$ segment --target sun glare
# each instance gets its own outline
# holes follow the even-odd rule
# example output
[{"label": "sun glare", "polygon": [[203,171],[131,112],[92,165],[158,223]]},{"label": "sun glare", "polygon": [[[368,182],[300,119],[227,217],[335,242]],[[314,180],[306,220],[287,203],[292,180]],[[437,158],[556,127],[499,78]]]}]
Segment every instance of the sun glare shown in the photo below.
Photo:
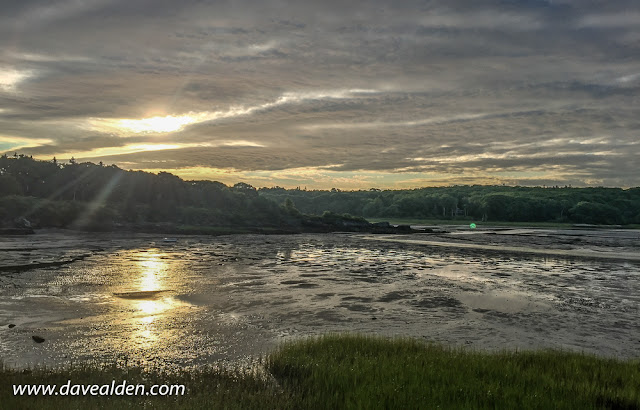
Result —
[{"label": "sun glare", "polygon": [[149,252],[145,252],[140,257],[140,259],[136,262],[140,270],[139,286],[141,291],[155,291],[163,288],[163,279],[165,278],[168,267],[165,261],[160,258],[161,254]]},{"label": "sun glare", "polygon": [[137,145],[129,145],[124,148],[133,150],[134,152],[145,151],[154,151],[161,150],[174,149],[195,146],[199,146],[192,144],[181,144],[183,145],[175,144],[141,144]]},{"label": "sun glare", "polygon": [[14,70],[0,69],[0,89],[7,91],[13,91],[18,84],[27,78],[31,76],[31,73],[27,71],[20,71]]},{"label": "sun glare", "polygon": [[119,128],[127,130],[136,133],[163,132],[171,132],[180,130],[185,126],[196,122],[200,119],[196,116],[185,115],[181,116],[159,116],[137,120],[127,119],[118,120],[115,125]]}]

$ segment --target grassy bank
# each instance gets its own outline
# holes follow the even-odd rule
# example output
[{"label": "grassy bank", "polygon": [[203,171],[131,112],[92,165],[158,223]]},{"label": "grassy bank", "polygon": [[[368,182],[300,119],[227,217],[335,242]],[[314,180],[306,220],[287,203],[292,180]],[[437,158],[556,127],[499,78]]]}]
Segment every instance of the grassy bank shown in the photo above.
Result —
[{"label": "grassy bank", "polygon": [[640,362],[623,362],[584,355],[549,351],[529,352],[513,352],[493,354],[454,349],[436,345],[428,345],[412,340],[388,340],[364,337],[327,336],[318,340],[287,345],[270,357],[270,369],[274,376],[300,399],[305,408],[340,408],[345,406],[355,408],[492,408],[517,409],[534,408],[541,409],[640,408]]},{"label": "grassy bank", "polygon": [[[431,345],[408,339],[389,340],[362,336],[329,335],[321,338],[285,344],[262,362],[268,372],[225,371],[210,369],[172,374],[111,366],[104,368],[85,366],[52,371],[46,370],[17,371],[2,369],[0,373],[0,408],[140,408],[328,408],[503,408],[568,409],[613,408],[640,409],[640,361],[620,361],[579,354],[547,351],[527,352],[483,353]],[[182,397],[13,397],[12,384],[28,383],[64,385],[68,380],[77,383],[107,384],[124,380],[131,384],[184,384],[188,391]]]}]

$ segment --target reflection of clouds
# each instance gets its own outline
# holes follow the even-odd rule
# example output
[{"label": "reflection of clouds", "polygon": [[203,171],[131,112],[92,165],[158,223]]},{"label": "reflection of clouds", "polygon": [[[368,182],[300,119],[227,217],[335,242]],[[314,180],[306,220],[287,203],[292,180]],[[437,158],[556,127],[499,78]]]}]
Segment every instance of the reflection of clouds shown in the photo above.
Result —
[{"label": "reflection of clouds", "polygon": [[291,248],[287,248],[282,251],[278,251],[276,255],[276,258],[280,260],[288,261],[291,260],[292,256],[292,252],[293,252]]}]

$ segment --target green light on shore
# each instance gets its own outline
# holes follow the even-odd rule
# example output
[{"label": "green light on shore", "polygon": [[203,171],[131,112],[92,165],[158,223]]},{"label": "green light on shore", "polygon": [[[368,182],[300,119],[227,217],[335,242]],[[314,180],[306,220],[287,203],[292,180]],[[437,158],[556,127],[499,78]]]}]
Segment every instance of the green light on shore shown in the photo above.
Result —
[{"label": "green light on shore", "polygon": [[475,223],[471,223],[470,226],[471,229],[475,229],[476,228],[476,224]]}]

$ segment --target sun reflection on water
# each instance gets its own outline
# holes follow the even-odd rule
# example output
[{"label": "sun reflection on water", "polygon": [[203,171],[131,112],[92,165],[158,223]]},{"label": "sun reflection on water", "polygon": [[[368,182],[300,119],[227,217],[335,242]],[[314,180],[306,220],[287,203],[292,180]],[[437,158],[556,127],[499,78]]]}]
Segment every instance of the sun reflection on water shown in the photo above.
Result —
[{"label": "sun reflection on water", "polygon": [[167,347],[162,345],[162,341],[166,339],[166,333],[170,331],[163,327],[162,319],[172,314],[179,314],[175,309],[189,305],[175,298],[173,294],[176,290],[171,288],[176,284],[177,269],[171,256],[156,249],[131,251],[125,258],[133,263],[124,271],[118,289],[121,291],[113,293],[119,306],[120,323],[126,323],[129,328],[128,337],[120,348],[125,351],[134,352],[150,352]]},{"label": "sun reflection on water", "polygon": [[162,290],[167,275],[168,265],[161,257],[166,255],[158,253],[144,252],[140,252],[135,260],[140,272],[139,281],[139,291],[153,291]]}]

